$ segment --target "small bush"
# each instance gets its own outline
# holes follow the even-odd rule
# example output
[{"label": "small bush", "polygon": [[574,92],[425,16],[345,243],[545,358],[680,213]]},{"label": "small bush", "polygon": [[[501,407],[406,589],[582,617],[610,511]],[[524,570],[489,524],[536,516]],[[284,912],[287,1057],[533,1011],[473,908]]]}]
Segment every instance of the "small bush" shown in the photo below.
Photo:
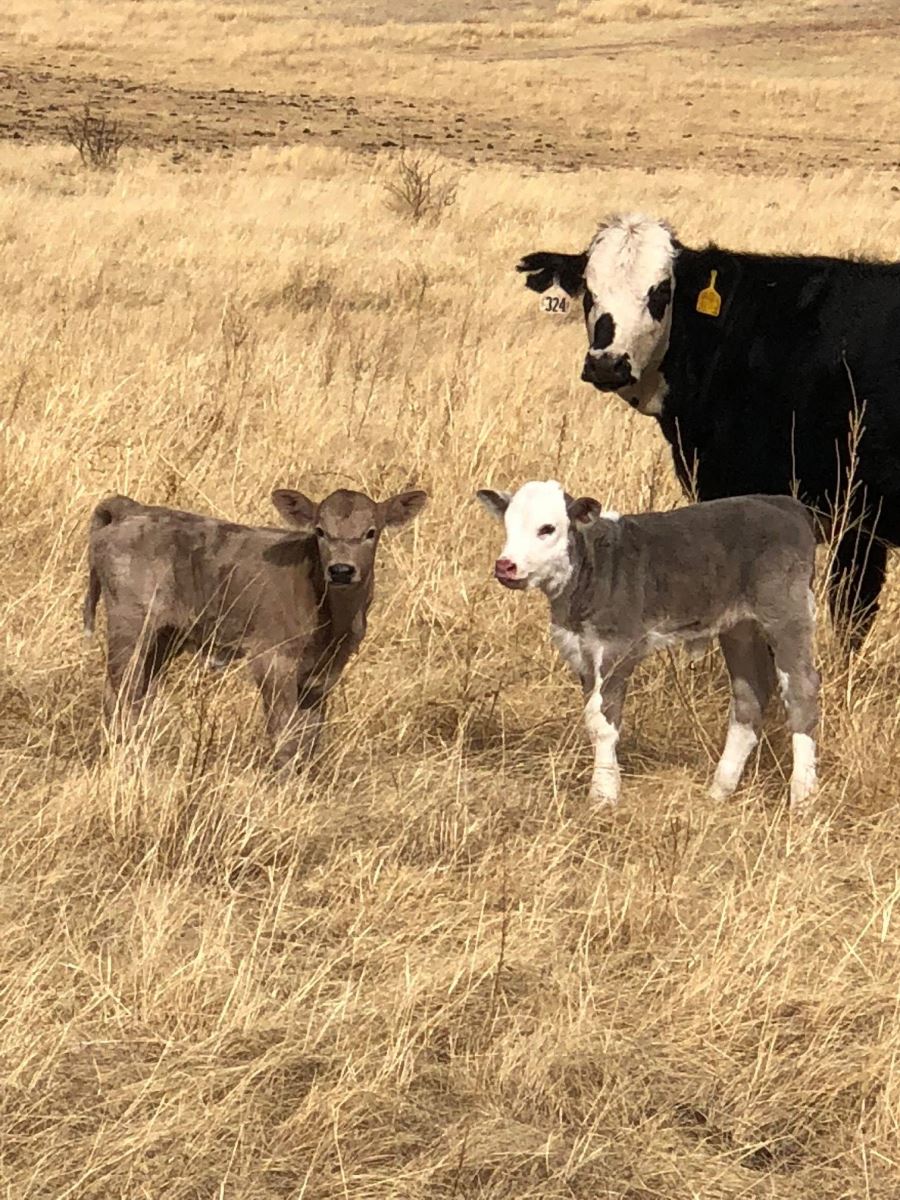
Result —
[{"label": "small bush", "polygon": [[125,133],[118,121],[108,118],[106,114],[94,115],[88,103],[81,113],[70,115],[65,128],[66,138],[77,150],[84,166],[92,170],[111,170],[115,168],[120,150],[127,140]]},{"label": "small bush", "polygon": [[288,281],[276,294],[276,301],[294,314],[316,311],[325,311],[334,300],[334,289],[329,279],[305,267],[295,267]]},{"label": "small bush", "polygon": [[385,182],[389,209],[407,216],[414,222],[436,223],[457,198],[458,178],[448,173],[439,162],[427,154],[411,153],[403,149],[395,163],[392,177]]}]

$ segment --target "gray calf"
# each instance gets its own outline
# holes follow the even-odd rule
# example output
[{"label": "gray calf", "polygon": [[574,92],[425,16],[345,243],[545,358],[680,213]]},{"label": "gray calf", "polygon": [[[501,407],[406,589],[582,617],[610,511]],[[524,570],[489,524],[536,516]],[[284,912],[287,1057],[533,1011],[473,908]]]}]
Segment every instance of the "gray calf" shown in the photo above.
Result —
[{"label": "gray calf", "polygon": [[410,490],[378,504],[361,493],[340,489],[317,504],[296,491],[276,490],[271,497],[276,508],[293,529],[247,527],[191,513],[143,505],[120,495],[99,503],[90,521],[90,577],[84,605],[85,632],[92,633],[97,605],[102,595],[107,609],[107,678],[104,706],[108,720],[116,714],[126,722],[144,710],[169,659],[183,651],[201,652],[213,666],[244,657],[262,695],[268,731],[276,746],[276,762],[283,766],[300,751],[311,752],[324,719],[324,701],[365,634],[367,613],[373,597],[375,552],[383,528],[405,526],[427,502],[425,492]]},{"label": "gray calf", "polygon": [[668,512],[628,516],[604,515],[593,498],[570,499],[556,481],[526,483],[513,495],[485,489],[476,493],[489,512],[505,521],[507,541],[494,569],[497,579],[508,588],[540,588],[550,600],[552,641],[582,682],[586,700],[585,721],[596,751],[591,797],[615,805],[620,789],[616,749],[626,688],[635,665],[655,649],[677,642],[718,635],[732,682],[730,723],[724,751],[716,769],[712,793],[717,799],[732,794],[755,744],[777,673],[793,739],[792,806],[801,805],[816,789],[815,733],[818,721],[818,675],[813,664],[814,610],[812,590],[816,541],[807,509],[791,498],[755,496],[711,501]]}]

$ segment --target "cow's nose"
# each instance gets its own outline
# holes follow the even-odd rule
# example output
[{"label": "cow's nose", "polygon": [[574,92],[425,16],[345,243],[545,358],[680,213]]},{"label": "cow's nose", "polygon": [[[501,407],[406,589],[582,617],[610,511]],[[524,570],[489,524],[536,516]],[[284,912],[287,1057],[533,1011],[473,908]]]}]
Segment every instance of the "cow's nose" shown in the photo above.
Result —
[{"label": "cow's nose", "polygon": [[631,369],[629,354],[615,355],[599,355],[588,353],[585,359],[581,377],[583,381],[589,382],[600,388],[617,388],[634,381]]},{"label": "cow's nose", "polygon": [[499,558],[495,564],[495,575],[499,577],[515,577],[517,571],[516,564],[511,560],[507,558]]},{"label": "cow's nose", "polygon": [[331,564],[328,569],[330,580],[333,584],[344,585],[352,583],[355,573],[355,569],[353,565],[344,563]]}]

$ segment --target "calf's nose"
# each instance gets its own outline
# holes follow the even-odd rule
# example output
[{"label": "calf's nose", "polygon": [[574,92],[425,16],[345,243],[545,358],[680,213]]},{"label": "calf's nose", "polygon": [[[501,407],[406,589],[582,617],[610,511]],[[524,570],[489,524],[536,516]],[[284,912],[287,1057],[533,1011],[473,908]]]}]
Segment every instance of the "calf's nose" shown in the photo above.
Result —
[{"label": "calf's nose", "polygon": [[344,585],[351,583],[354,577],[355,569],[351,564],[339,563],[330,565],[328,570],[330,581],[335,584]]},{"label": "calf's nose", "polygon": [[517,572],[516,564],[510,558],[500,557],[495,564],[495,575],[499,577],[514,577]]}]

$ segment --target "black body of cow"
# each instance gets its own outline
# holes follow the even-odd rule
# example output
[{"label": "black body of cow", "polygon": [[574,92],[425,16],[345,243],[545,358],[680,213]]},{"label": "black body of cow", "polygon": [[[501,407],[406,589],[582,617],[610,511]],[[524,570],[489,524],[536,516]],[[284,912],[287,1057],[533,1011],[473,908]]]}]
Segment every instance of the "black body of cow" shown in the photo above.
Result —
[{"label": "black body of cow", "polygon": [[[886,564],[886,544],[900,545],[900,264],[861,262],[824,257],[778,256],[737,253],[712,246],[701,251],[677,246],[671,335],[659,368],[668,390],[658,421],[672,451],[676,471],[685,489],[702,500],[753,493],[788,494],[796,491],[805,502],[827,517],[842,509],[845,532],[838,545],[830,583],[832,612],[858,643],[875,615]],[[587,255],[529,254],[520,265],[532,290],[543,291],[557,279],[572,295],[580,289]],[[718,317],[697,311],[698,294],[709,284],[712,270],[722,302]]]}]

